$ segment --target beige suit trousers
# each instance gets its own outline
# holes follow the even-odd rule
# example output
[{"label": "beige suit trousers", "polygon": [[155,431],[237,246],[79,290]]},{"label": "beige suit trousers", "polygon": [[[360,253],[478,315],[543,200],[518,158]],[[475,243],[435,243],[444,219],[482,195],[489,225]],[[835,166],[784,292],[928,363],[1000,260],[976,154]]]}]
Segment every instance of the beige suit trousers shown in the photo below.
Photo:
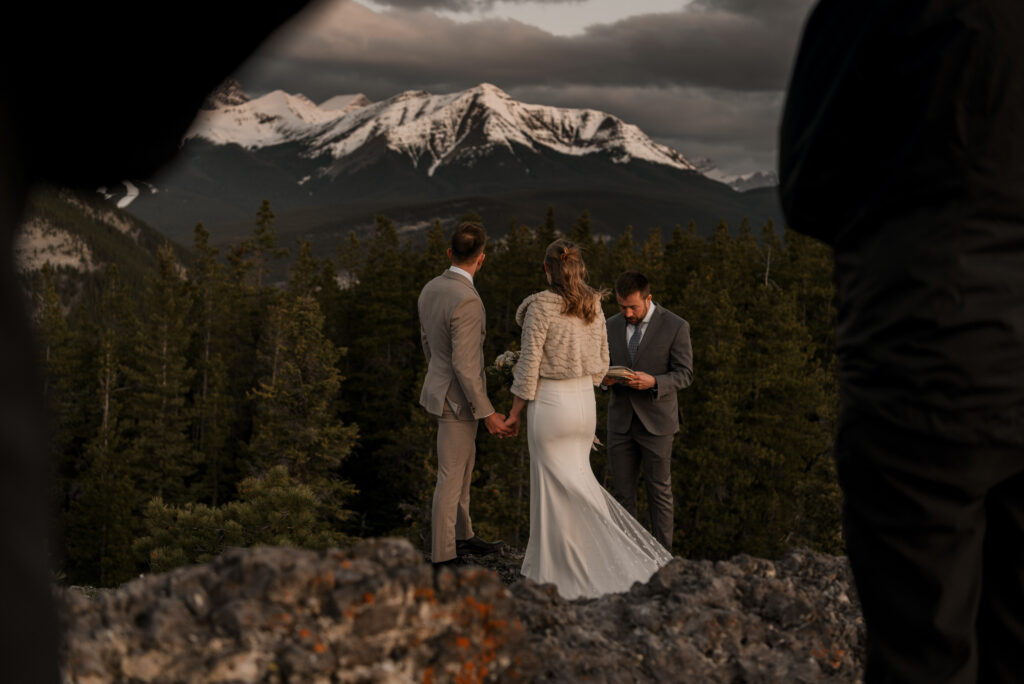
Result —
[{"label": "beige suit trousers", "polygon": [[475,418],[461,419],[454,414],[446,402],[442,415],[438,420],[437,446],[438,462],[437,480],[432,505],[432,562],[442,562],[456,557],[456,540],[468,539],[474,536],[470,515],[470,488],[475,458],[475,441],[479,423]]}]

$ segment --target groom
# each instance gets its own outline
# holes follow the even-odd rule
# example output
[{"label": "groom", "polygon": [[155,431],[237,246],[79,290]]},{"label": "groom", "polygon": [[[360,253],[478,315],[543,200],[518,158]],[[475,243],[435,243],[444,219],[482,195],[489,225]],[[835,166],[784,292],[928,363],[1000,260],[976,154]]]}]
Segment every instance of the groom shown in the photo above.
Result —
[{"label": "groom", "polygon": [[475,439],[480,418],[491,434],[502,436],[511,434],[504,424],[504,415],[495,412],[487,396],[483,344],[485,332],[485,310],[473,282],[474,275],[483,265],[486,234],[481,224],[465,220],[455,228],[447,253],[452,267],[425,284],[418,301],[422,344],[428,367],[419,403],[438,420],[437,444],[438,468],[432,507],[432,560],[435,566],[458,563],[459,556],[494,553],[502,547],[502,542],[487,542],[474,535],[469,512],[470,483],[475,459]]},{"label": "groom", "polygon": [[652,532],[665,548],[671,551],[673,532],[673,501],[671,479],[671,459],[673,438],[679,427],[678,391],[690,385],[693,375],[692,353],[688,322],[653,302],[648,279],[641,273],[627,270],[618,277],[614,288],[620,312],[607,320],[608,345],[611,365],[627,366],[635,371],[635,377],[627,382],[606,377],[602,384],[612,389],[608,412],[607,446],[614,496],[633,516],[637,516],[636,492],[640,473],[644,474]]}]

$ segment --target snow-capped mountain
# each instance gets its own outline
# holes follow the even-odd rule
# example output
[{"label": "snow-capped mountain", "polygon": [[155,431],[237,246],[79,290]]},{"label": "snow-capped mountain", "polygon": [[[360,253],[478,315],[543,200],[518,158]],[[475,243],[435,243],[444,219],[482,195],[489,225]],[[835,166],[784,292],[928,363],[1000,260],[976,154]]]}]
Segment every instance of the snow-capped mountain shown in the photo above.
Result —
[{"label": "snow-capped mountain", "polygon": [[779,183],[777,175],[774,171],[759,171],[749,174],[735,177],[728,182],[731,187],[739,192],[744,192],[750,190],[761,188],[778,186]]},{"label": "snow-capped mountain", "polygon": [[519,102],[488,82],[451,95],[409,90],[377,103],[360,94],[338,95],[317,104],[305,96],[278,91],[252,98],[235,83],[227,83],[210,96],[185,136],[178,160],[147,186],[135,179],[125,184],[126,195],[111,198],[175,239],[187,242],[196,223],[231,226],[235,238],[251,229],[252,216],[264,198],[272,203],[281,233],[347,235],[349,230],[372,225],[375,215],[386,215],[409,229],[469,211],[478,211],[486,220],[539,222],[550,205],[573,221],[584,209],[591,211],[596,231],[614,234],[625,228],[695,223],[710,230],[721,218],[734,223],[744,216],[755,222],[778,216],[776,199],[738,193],[675,150],[654,141],[639,128],[612,115],[592,109],[571,109]]},{"label": "snow-capped mountain", "polygon": [[304,96],[275,91],[258,98],[241,101],[237,91],[230,100],[218,102],[216,108],[202,111],[185,138],[201,138],[217,145],[235,144],[250,151],[291,142],[300,143],[307,158],[327,158],[340,162],[321,167],[320,174],[335,174],[349,166],[344,162],[370,145],[406,156],[414,167],[431,176],[441,167],[459,164],[470,165],[498,148],[518,155],[521,150],[579,156],[601,152],[609,155],[614,163],[642,160],[686,171],[696,171],[696,167],[677,151],[653,141],[637,127],[606,113],[591,109],[569,109],[520,103],[492,84],[484,83],[468,90],[448,95],[432,95],[423,91],[409,91],[375,104],[360,94],[337,96],[317,105]]}]

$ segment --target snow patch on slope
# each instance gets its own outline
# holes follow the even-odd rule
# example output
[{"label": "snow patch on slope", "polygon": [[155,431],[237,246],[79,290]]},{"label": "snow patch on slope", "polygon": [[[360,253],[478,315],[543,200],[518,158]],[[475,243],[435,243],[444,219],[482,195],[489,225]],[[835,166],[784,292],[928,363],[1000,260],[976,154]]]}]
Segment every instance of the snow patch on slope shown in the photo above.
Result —
[{"label": "snow patch on slope", "polygon": [[36,218],[25,223],[17,233],[14,246],[16,267],[19,272],[37,271],[49,262],[52,268],[66,267],[82,272],[92,272],[99,269],[88,246],[83,239],[43,219]]},{"label": "snow patch on slope", "polygon": [[118,208],[123,209],[129,206],[139,195],[139,189],[129,181],[123,181],[126,189],[126,194],[115,204]]},{"label": "snow patch on slope", "polygon": [[[112,227],[124,234],[130,235],[137,243],[141,231],[127,216],[118,214],[112,210],[102,210],[80,201],[71,194],[62,194],[63,199],[80,210],[94,220]],[[126,186],[130,185],[125,181]]]}]

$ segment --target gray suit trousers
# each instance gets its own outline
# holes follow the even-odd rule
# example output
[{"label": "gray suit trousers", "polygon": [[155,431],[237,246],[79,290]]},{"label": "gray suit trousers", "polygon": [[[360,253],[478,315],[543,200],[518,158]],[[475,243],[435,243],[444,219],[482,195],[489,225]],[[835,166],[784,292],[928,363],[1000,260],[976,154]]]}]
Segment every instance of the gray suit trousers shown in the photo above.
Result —
[{"label": "gray suit trousers", "polygon": [[446,402],[442,415],[438,420],[437,446],[438,462],[437,480],[432,505],[432,562],[442,562],[456,557],[456,539],[468,539],[474,536],[470,516],[470,488],[475,458],[475,441],[479,422],[475,418],[459,419],[452,413]]},{"label": "gray suit trousers", "polygon": [[628,434],[608,430],[607,444],[614,496],[633,516],[637,517],[637,489],[640,472],[644,476],[652,534],[668,551],[672,549],[674,507],[671,478],[671,456],[674,435],[653,435],[644,426],[634,413]]}]

